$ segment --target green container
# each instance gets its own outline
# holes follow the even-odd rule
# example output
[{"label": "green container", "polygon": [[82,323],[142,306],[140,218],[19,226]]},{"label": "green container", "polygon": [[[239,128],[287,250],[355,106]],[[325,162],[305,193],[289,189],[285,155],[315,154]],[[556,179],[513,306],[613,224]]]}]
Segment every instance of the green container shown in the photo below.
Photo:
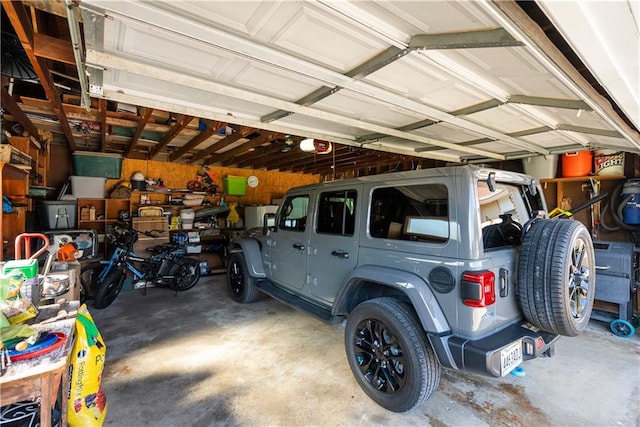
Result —
[{"label": "green container", "polygon": [[224,185],[225,189],[224,193],[228,195],[244,195],[246,191],[246,185],[247,177],[224,177]]},{"label": "green container", "polygon": [[119,179],[121,175],[121,170],[123,159],[121,155],[108,153],[100,153],[79,151],[75,151],[72,155],[73,159],[73,168],[76,176],[80,176],[103,177],[113,179]]},{"label": "green container", "polygon": [[19,270],[25,277],[25,279],[37,279],[38,275],[38,259],[25,259],[23,260],[13,260],[7,261],[4,265],[2,269],[2,273],[6,275],[17,270]]}]

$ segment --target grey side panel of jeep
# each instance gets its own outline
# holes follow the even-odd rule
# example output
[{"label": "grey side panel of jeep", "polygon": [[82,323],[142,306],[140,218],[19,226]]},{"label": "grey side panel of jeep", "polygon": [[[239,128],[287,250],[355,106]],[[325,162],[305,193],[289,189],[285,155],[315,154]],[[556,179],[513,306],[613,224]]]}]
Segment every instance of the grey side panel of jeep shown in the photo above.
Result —
[{"label": "grey side panel of jeep", "polygon": [[346,281],[347,285],[341,289],[334,306],[334,315],[343,308],[349,295],[364,281],[380,284],[403,292],[410,300],[415,308],[420,321],[426,332],[436,334],[445,334],[450,332],[450,327],[433,293],[425,281],[418,276],[407,272],[374,266],[363,266],[354,270]]}]

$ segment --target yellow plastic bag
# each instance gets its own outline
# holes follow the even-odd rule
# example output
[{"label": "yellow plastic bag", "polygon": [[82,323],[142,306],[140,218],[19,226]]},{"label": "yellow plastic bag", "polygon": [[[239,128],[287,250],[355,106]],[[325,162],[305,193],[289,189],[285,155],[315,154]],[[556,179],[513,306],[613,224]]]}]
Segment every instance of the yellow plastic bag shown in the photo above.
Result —
[{"label": "yellow plastic bag", "polygon": [[240,218],[238,213],[236,209],[237,203],[238,202],[231,202],[228,204],[229,208],[229,213],[226,219],[228,221],[232,223],[234,223],[238,222]]},{"label": "yellow plastic bag", "polygon": [[90,427],[103,425],[107,410],[107,399],[101,387],[101,380],[106,354],[106,346],[85,304],[79,308],[76,323],[76,337],[71,358],[69,370],[68,425],[72,427],[77,426],[83,426]]}]

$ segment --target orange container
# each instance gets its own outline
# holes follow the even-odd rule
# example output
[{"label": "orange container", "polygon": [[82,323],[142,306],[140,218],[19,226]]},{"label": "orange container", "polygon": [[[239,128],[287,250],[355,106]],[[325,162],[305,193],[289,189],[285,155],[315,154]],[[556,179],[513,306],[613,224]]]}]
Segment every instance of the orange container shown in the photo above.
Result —
[{"label": "orange container", "polygon": [[570,152],[562,155],[562,173],[563,177],[579,177],[588,176],[592,171],[593,155],[591,151],[584,151],[580,152]]}]

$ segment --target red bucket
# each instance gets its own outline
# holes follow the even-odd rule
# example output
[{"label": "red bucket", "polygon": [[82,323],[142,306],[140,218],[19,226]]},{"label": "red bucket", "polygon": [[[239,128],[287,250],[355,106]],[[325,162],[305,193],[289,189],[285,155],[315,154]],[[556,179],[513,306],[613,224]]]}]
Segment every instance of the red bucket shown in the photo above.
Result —
[{"label": "red bucket", "polygon": [[592,169],[593,155],[591,151],[583,151],[581,152],[571,152],[563,154],[562,159],[562,173],[563,177],[581,177],[591,175]]}]

